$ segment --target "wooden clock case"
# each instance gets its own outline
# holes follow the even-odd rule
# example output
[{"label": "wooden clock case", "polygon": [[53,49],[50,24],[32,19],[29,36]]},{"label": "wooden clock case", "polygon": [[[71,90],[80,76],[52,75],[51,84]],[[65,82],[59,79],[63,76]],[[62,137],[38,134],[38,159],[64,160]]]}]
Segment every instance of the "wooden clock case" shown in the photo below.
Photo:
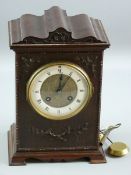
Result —
[{"label": "wooden clock case", "polygon": [[[87,158],[92,163],[101,163],[106,162],[102,148],[99,144],[98,136],[99,132],[101,95],[103,53],[103,51],[109,47],[109,42],[102,25],[101,21],[96,19],[91,18],[84,14],[73,16],[67,16],[65,11],[55,6],[48,10],[46,10],[44,16],[24,15],[18,19],[10,21],[9,24],[10,48],[14,50],[16,55],[16,124],[11,125],[10,131],[8,132],[9,154],[9,165],[24,165],[29,159],[35,159],[43,161],[68,161],[83,158]],[[36,112],[35,112],[26,99],[26,89],[27,83],[32,74],[41,66],[52,62],[56,62],[58,61],[66,61],[80,66],[88,74],[93,85],[94,92],[89,104],[79,113],[76,116],[69,119],[58,121],[47,119],[41,116]]]}]

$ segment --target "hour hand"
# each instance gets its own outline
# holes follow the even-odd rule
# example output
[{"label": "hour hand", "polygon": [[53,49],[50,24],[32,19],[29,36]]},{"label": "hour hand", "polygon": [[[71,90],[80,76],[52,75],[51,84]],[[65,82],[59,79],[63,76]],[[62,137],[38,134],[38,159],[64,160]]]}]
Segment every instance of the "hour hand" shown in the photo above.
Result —
[{"label": "hour hand", "polygon": [[63,88],[64,88],[70,78],[69,76],[67,79],[66,77],[66,80],[61,84],[59,89],[57,89],[57,92],[61,92]]},{"label": "hour hand", "polygon": [[59,78],[59,83],[58,87],[56,91],[57,92],[61,91],[62,83],[63,77],[62,73]]}]

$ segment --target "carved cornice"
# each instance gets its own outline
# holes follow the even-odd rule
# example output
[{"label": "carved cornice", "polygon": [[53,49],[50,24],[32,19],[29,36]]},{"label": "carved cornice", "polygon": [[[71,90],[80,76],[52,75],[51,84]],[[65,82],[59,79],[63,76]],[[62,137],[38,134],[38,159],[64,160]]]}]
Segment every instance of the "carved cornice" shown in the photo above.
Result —
[{"label": "carved cornice", "polygon": [[102,24],[100,20],[92,18],[85,14],[82,14],[74,16],[67,16],[66,11],[59,8],[59,7],[55,6],[47,10],[46,10],[44,15],[40,16],[37,16],[29,14],[24,15],[19,18],[18,19],[9,21],[9,27],[10,43],[11,45],[16,44],[39,44],[70,43],[85,42],[88,43],[102,43],[109,44],[109,42],[105,32]]}]

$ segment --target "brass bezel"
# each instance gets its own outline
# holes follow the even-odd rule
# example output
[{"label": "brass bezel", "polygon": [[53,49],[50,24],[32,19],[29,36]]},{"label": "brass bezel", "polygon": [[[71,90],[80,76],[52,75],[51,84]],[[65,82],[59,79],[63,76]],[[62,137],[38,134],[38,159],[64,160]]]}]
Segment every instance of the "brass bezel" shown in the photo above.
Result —
[{"label": "brass bezel", "polygon": [[[55,62],[49,63],[37,69],[32,75],[29,80],[27,84],[26,91],[26,96],[27,100],[34,110],[43,117],[48,118],[46,119],[58,120],[62,120],[70,118],[74,116],[80,112],[89,102],[93,94],[93,91],[94,89],[89,77],[85,71],[79,66],[75,64],[68,62],[62,61],[64,62]],[[58,116],[59,115],[49,115],[47,114],[42,111],[42,113],[35,105],[34,106],[32,101],[31,98],[31,84],[33,80],[39,73],[40,72],[45,69],[51,66],[55,66],[56,65],[66,65],[71,67],[75,69],[80,73],[81,73],[85,80],[87,81],[89,94],[88,95],[86,99],[78,109],[71,113],[67,115],[63,116],[62,115],[59,119]]]}]

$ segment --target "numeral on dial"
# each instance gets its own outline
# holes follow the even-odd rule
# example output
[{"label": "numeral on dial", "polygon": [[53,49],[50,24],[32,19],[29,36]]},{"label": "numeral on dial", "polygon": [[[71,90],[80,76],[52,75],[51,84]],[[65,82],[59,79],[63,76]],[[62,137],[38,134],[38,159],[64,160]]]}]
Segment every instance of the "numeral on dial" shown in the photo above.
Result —
[{"label": "numeral on dial", "polygon": [[48,111],[49,111],[49,107],[46,107],[45,110]]},{"label": "numeral on dial", "polygon": [[71,72],[70,71],[69,76],[72,76],[73,72]]},{"label": "numeral on dial", "polygon": [[57,110],[57,114],[60,114],[60,110]]},{"label": "numeral on dial", "polygon": [[78,99],[75,101],[78,103],[82,102]]},{"label": "numeral on dial", "polygon": [[39,99],[36,101],[40,104],[42,102],[41,99]]},{"label": "numeral on dial", "polygon": [[61,73],[61,69],[58,69],[58,72]]},{"label": "numeral on dial", "polygon": [[61,73],[61,69],[58,69],[58,72]]},{"label": "numeral on dial", "polygon": [[35,91],[35,93],[39,93],[39,91]]},{"label": "numeral on dial", "polygon": [[81,79],[78,79],[77,82],[81,81]]},{"label": "numeral on dial", "polygon": [[46,74],[50,76],[52,74],[50,72],[46,72],[48,73]]},{"label": "numeral on dial", "polygon": [[82,89],[80,89],[80,92],[84,92],[84,90]]}]

